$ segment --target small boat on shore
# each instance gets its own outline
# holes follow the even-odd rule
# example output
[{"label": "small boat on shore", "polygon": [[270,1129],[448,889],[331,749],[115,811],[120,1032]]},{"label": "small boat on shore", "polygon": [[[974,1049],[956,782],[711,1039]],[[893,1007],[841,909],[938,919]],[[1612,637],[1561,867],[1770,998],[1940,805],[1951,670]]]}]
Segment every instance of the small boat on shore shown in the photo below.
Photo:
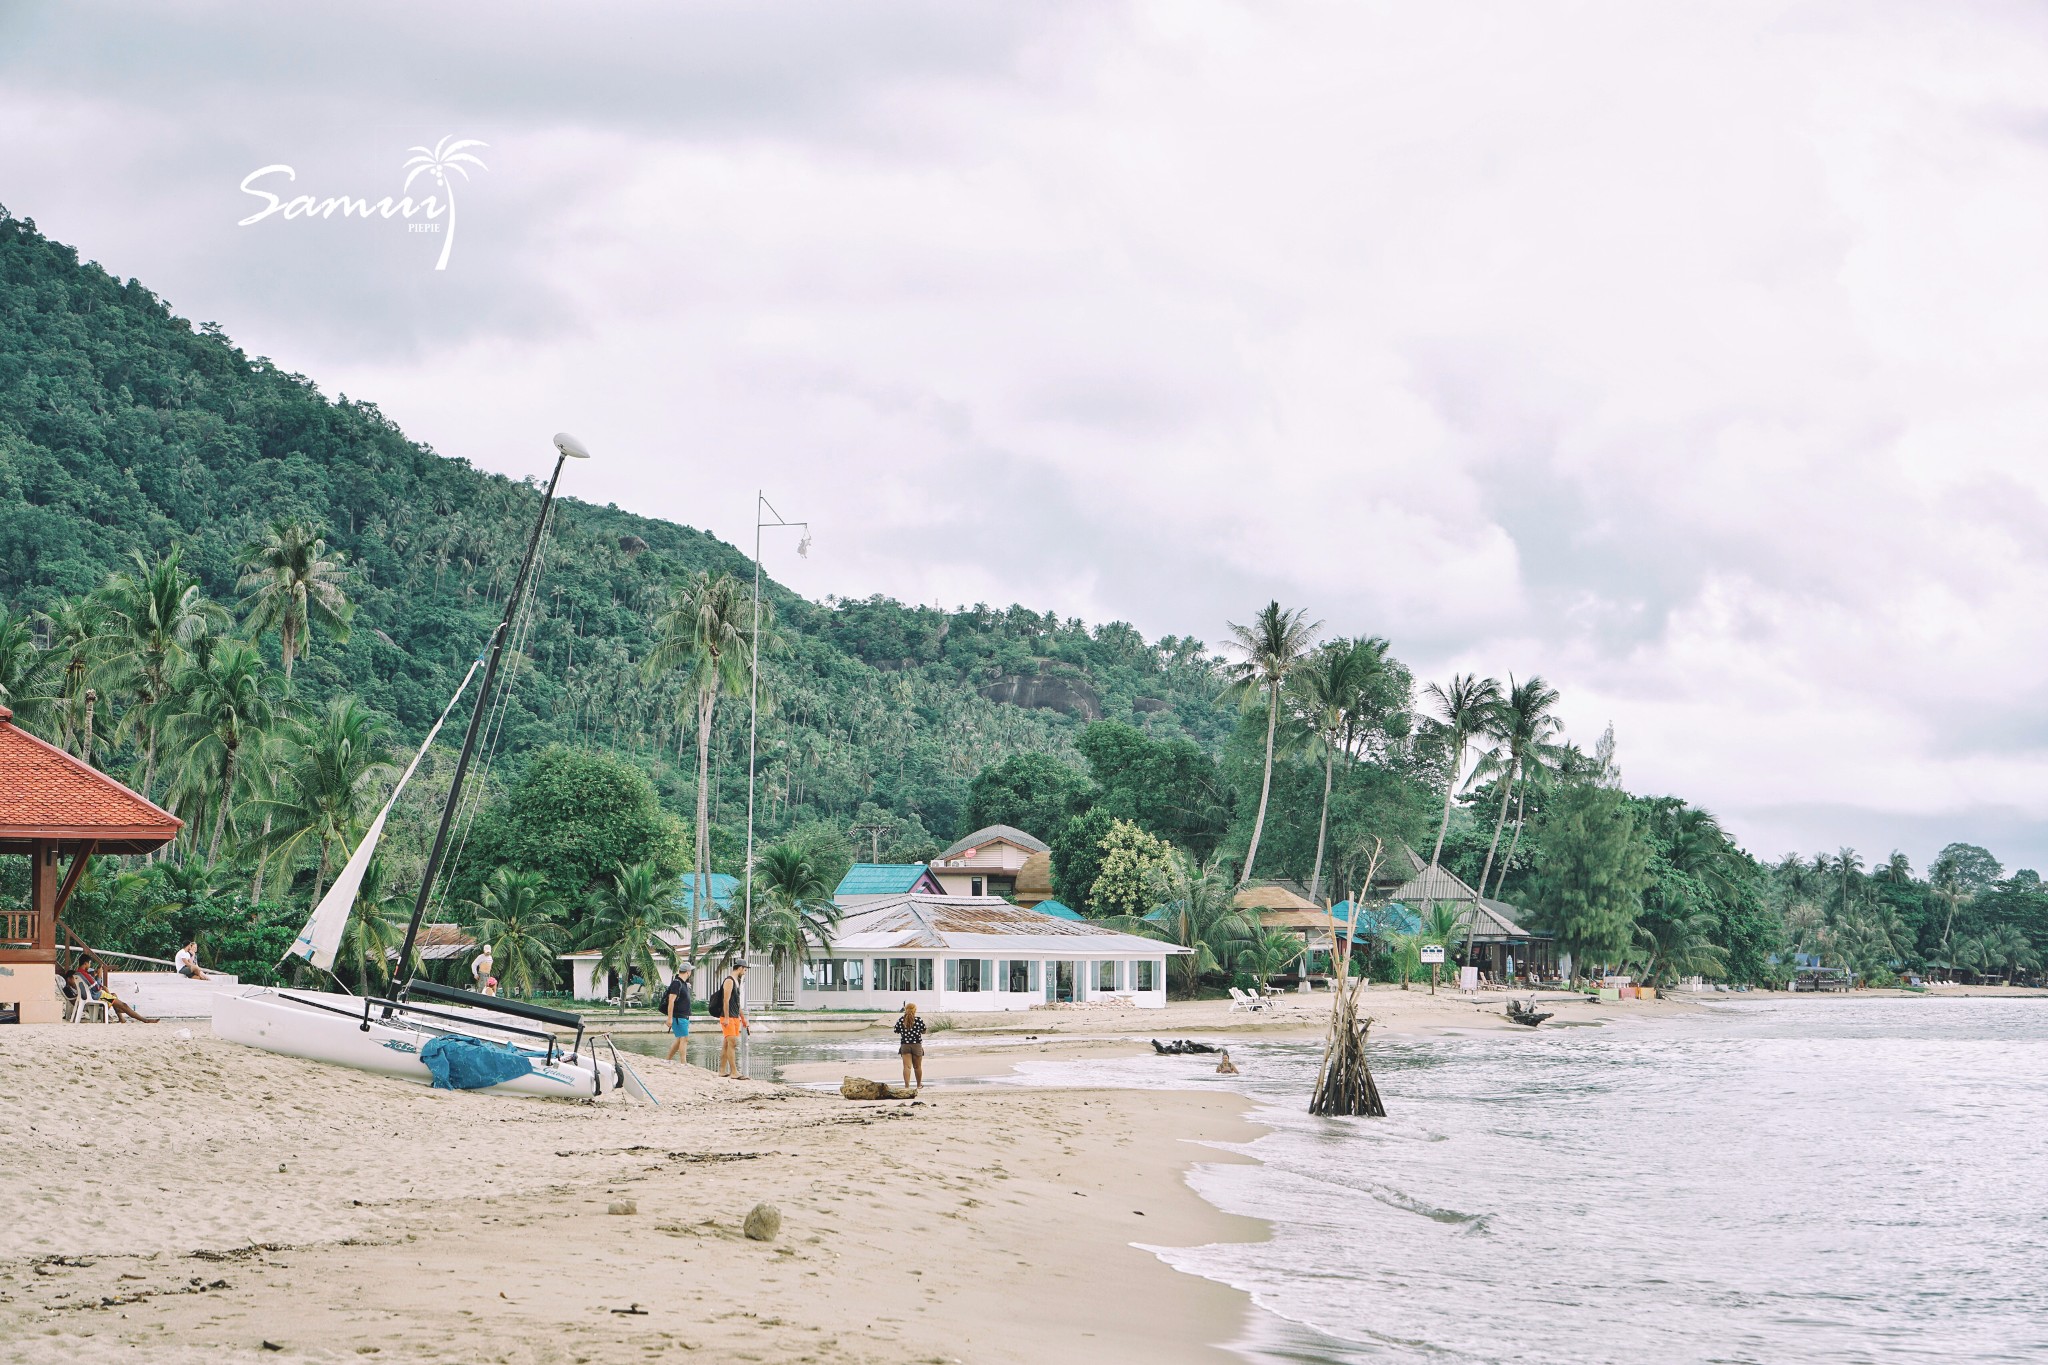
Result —
[{"label": "small boat on shore", "polygon": [[[470,668],[387,799],[287,953],[330,975],[355,898],[393,809],[471,681],[482,670],[469,724],[426,863],[388,998],[262,987],[216,994],[211,1014],[215,1035],[244,1045],[435,1087],[554,1098],[596,1098],[618,1087],[652,1103],[653,1096],[605,1038],[605,1059],[586,1041],[583,1020],[576,1014],[423,981],[412,975],[413,949],[442,864],[467,773],[486,722],[502,658],[521,611],[565,460],[588,457],[580,444],[563,432],[555,436],[558,458],[503,614],[485,652]],[[561,1033],[573,1032],[573,1040],[563,1052]]]}]

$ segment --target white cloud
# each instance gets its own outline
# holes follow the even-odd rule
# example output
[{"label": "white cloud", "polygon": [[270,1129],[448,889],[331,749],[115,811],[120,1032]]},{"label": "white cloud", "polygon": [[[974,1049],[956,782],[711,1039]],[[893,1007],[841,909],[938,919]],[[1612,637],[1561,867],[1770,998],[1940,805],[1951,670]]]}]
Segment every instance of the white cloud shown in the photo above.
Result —
[{"label": "white cloud", "polygon": [[[829,6],[766,28],[755,6],[627,8],[570,24],[555,7],[444,6],[424,34],[409,10],[304,12],[19,10],[0,22],[0,166],[10,206],[284,363],[379,405],[443,452],[523,473],[566,426],[598,450],[580,491],[746,540],[753,488],[818,524],[818,553],[774,566],[800,590],[1030,604],[1211,638],[1270,596],[1306,605],[1334,629],[1385,633],[1425,677],[1456,667],[1549,676],[1584,743],[1615,719],[1630,780],[1709,803],[1766,854],[1792,844],[1940,841],[1995,827],[2011,862],[2048,856],[2048,705],[2031,609],[2048,591],[2042,374],[2048,351],[2048,32],[2032,10],[2003,4],[1159,4],[1119,7]],[[431,275],[420,243],[347,229],[235,231],[236,180],[271,159],[337,180],[383,175],[405,147],[448,131],[492,141],[450,272]],[[170,46],[187,74],[166,83],[149,53]]]}]

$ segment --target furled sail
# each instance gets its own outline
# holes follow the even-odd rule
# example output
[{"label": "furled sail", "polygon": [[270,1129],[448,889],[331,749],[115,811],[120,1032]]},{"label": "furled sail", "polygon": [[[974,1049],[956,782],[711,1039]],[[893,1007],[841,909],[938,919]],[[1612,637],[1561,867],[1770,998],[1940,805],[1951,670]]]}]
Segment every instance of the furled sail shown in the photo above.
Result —
[{"label": "furled sail", "polygon": [[354,852],[312,913],[285,957],[298,956],[324,971],[330,972],[362,879],[374,855],[388,816],[448,717],[483,663],[481,659],[473,662],[456,693],[451,698]]}]

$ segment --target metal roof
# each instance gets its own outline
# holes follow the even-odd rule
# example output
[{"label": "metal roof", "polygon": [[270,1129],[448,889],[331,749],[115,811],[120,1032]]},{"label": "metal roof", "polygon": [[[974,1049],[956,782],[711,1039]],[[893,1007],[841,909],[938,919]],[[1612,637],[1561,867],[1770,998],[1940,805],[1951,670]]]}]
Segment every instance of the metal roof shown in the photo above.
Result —
[{"label": "metal roof", "polygon": [[[897,864],[853,863],[834,892],[835,898],[848,896],[901,895],[915,891],[930,875],[928,867],[923,863]],[[935,879],[930,884],[937,886]]]},{"label": "metal roof", "polygon": [[1039,913],[1070,921],[1079,921],[1084,918],[1079,913],[1055,898],[1036,903],[1031,908]]},{"label": "metal roof", "polygon": [[970,848],[977,848],[983,844],[999,840],[1006,841],[1029,852],[1043,852],[1050,848],[1045,842],[1015,827],[998,824],[982,828],[958,840],[938,855],[940,859],[950,858]]},{"label": "metal roof", "polygon": [[994,897],[904,896],[848,912],[832,935],[829,950],[839,953],[912,949],[1053,957],[1148,956],[1180,954],[1189,950],[1158,940],[1117,931],[1095,921],[1064,919]]}]

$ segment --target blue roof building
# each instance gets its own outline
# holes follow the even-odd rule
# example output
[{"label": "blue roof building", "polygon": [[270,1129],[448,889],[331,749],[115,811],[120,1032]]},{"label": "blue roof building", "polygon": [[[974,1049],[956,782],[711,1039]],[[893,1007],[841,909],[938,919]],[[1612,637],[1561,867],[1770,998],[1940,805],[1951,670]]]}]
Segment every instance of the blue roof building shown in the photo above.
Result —
[{"label": "blue roof building", "polygon": [[916,894],[943,894],[943,889],[924,863],[901,864],[853,863],[834,892],[834,901],[841,905],[865,903],[868,899]]}]

